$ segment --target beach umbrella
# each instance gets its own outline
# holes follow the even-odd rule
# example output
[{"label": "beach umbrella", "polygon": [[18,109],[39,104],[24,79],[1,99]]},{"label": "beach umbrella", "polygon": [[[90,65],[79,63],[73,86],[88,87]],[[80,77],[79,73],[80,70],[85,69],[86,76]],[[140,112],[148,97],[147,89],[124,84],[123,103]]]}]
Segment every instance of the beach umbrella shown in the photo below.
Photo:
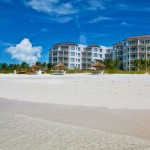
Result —
[{"label": "beach umbrella", "polygon": [[91,67],[100,68],[101,69],[105,67],[105,65],[103,63],[97,62],[93,64],[92,63]]},{"label": "beach umbrella", "polygon": [[60,63],[54,66],[54,67],[61,70],[66,68],[66,66],[64,64]]},{"label": "beach umbrella", "polygon": [[32,65],[31,68],[32,71],[38,71],[42,68],[38,65]]}]

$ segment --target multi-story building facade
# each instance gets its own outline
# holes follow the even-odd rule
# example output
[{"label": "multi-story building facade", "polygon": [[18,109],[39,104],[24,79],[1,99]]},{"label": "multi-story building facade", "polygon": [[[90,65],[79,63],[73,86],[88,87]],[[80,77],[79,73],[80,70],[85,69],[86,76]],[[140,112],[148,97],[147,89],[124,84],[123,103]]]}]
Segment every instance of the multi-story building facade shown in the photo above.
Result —
[{"label": "multi-story building facade", "polygon": [[100,46],[96,45],[97,44],[94,44],[90,45],[86,47],[83,49],[81,57],[82,57],[82,69],[91,69],[91,64],[97,61],[98,60],[103,60],[103,52]]},{"label": "multi-story building facade", "polygon": [[119,59],[120,60],[120,64],[119,68],[122,69],[123,69],[123,43],[122,42],[118,42],[114,44],[113,43],[113,47],[112,58],[115,59]]},{"label": "multi-story building facade", "polygon": [[123,40],[123,68],[126,70],[132,70],[134,66],[133,65],[133,61],[137,59],[150,59],[150,35],[142,35],[138,36],[133,36],[126,38],[128,39]]},{"label": "multi-story building facade", "polygon": [[80,47],[76,44],[72,42],[66,42],[64,43],[58,43],[52,46],[51,50],[50,51],[50,61],[52,65],[58,65],[56,64],[61,63],[63,64],[69,68],[73,68],[76,67],[81,68],[81,52],[83,47],[81,45]]},{"label": "multi-story building facade", "polygon": [[113,45],[113,59],[120,59],[121,61],[121,68],[123,68],[125,70],[130,70],[134,69],[134,68],[133,64],[134,60],[141,59],[150,59],[150,35],[141,35],[139,36],[133,36],[129,37],[122,42],[118,42],[114,44]]},{"label": "multi-story building facade", "polygon": [[59,63],[63,63],[67,68],[72,69],[76,67],[76,68],[83,69],[91,69],[91,65],[92,63],[98,61],[96,60],[101,60],[105,59],[106,52],[107,48],[103,49],[101,46],[94,44],[87,46],[79,44],[78,44],[71,42],[63,42],[65,43],[60,43],[53,45],[51,49],[50,50],[50,63],[53,65],[55,65]]}]

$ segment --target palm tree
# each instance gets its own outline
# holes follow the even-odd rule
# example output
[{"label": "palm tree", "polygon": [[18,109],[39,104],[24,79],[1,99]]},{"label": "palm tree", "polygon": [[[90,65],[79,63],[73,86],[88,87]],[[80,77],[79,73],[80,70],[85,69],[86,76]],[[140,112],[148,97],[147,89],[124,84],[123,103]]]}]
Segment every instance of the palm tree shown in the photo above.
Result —
[{"label": "palm tree", "polygon": [[51,63],[47,63],[47,69],[52,69],[53,67],[53,66]]},{"label": "palm tree", "polygon": [[140,61],[141,60],[137,59],[133,61],[133,66],[135,70],[139,70],[140,68]]},{"label": "palm tree", "polygon": [[8,64],[6,63],[2,63],[1,66],[2,70],[4,70],[8,69]]},{"label": "palm tree", "polygon": [[113,59],[106,59],[105,58],[104,63],[106,67],[106,68],[111,69],[119,69],[120,61],[119,59],[111,60]]},{"label": "palm tree", "polygon": [[116,59],[114,60],[113,61],[113,65],[114,69],[119,69],[120,63],[120,59]]},{"label": "palm tree", "polygon": [[47,66],[47,62],[43,62],[42,64],[41,62],[41,68],[42,66],[43,70],[46,70]]},{"label": "palm tree", "polygon": [[27,64],[24,60],[21,64],[21,69],[26,70],[30,71],[29,70],[29,64]]}]

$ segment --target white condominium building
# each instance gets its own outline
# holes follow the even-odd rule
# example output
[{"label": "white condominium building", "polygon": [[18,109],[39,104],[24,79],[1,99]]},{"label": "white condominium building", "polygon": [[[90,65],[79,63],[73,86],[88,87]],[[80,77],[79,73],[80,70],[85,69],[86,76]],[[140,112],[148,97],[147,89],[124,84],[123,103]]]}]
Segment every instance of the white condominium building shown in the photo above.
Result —
[{"label": "white condominium building", "polygon": [[119,59],[120,60],[120,64],[119,68],[122,69],[123,69],[123,43],[122,42],[118,42],[114,44],[113,43],[113,47],[112,58],[115,59]]},{"label": "white condominium building", "polygon": [[138,36],[133,36],[129,37],[123,41],[123,47],[124,45],[123,52],[123,68],[127,70],[131,70],[134,66],[133,65],[133,61],[137,59],[150,59],[150,35],[142,35]]},{"label": "white condominium building", "polygon": [[63,42],[65,43],[60,43],[53,45],[51,49],[50,50],[50,63],[53,65],[55,65],[59,63],[63,63],[67,68],[72,69],[76,68],[83,69],[91,69],[91,64],[97,61],[97,60],[101,60],[105,59],[105,57],[107,50],[105,46],[105,49],[101,48],[101,46],[94,44],[87,46],[79,44],[78,44],[71,42]]},{"label": "white condominium building", "polygon": [[133,36],[129,37],[122,42],[118,42],[114,44],[113,45],[113,59],[120,59],[121,61],[121,68],[123,68],[125,70],[132,70],[134,69],[133,62],[134,60],[141,59],[150,59],[150,35],[142,35],[138,36]]}]

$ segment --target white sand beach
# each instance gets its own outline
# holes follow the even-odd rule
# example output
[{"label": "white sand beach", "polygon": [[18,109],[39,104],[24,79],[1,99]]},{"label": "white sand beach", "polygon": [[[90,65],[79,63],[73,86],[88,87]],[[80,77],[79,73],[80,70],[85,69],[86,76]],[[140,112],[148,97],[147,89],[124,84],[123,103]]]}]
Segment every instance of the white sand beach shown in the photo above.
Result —
[{"label": "white sand beach", "polygon": [[37,102],[58,104],[69,105],[90,106],[114,108],[118,108],[141,109],[150,109],[150,76],[148,75],[83,75],[77,74],[79,75],[67,75],[63,76],[55,75],[38,75],[40,76],[32,75],[0,75],[0,97],[2,98],[18,100],[23,101]]},{"label": "white sand beach", "polygon": [[76,74],[78,75],[53,76],[55,75],[0,75],[0,136],[0,149],[5,150],[11,150],[43,149],[47,150],[51,149],[74,150],[94,150],[114,150],[121,150],[119,149],[128,150],[132,149],[141,150],[150,150],[150,92],[149,93],[150,86],[150,75],[90,75],[86,74],[82,75]]}]

